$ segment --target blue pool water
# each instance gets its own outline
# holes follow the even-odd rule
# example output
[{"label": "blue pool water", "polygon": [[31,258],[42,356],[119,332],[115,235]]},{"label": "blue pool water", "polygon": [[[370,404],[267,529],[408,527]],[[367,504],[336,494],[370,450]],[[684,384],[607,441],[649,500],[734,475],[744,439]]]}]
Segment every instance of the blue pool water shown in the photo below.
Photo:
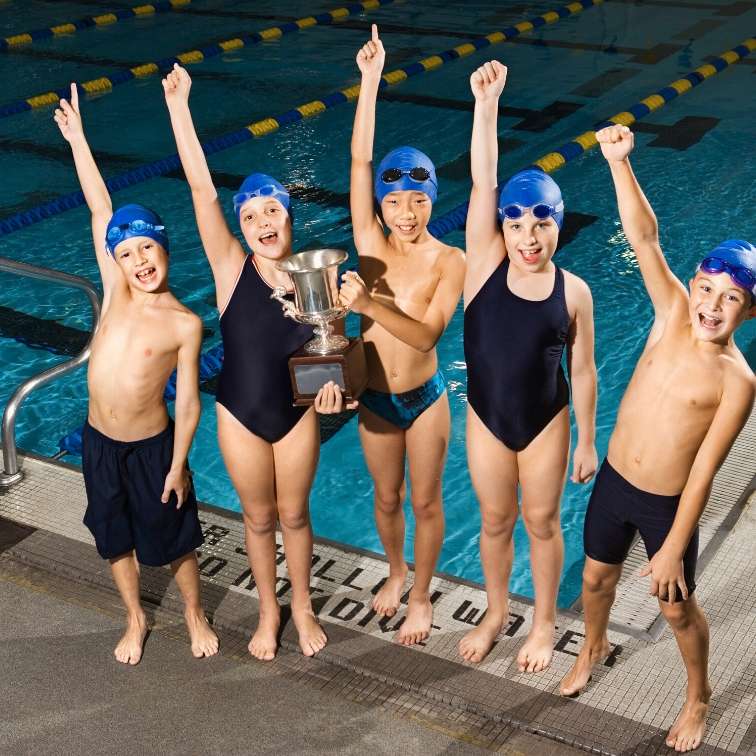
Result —
[{"label": "blue pool water", "polygon": [[[469,191],[468,151],[471,122],[468,76],[481,62],[495,56],[510,66],[509,80],[502,100],[500,176],[513,172],[724,51],[741,43],[756,19],[756,10],[745,8],[739,17],[716,14],[708,4],[608,2],[528,36],[543,43],[504,43],[391,87],[378,109],[376,153],[409,142],[430,153],[439,168],[440,192],[433,216],[438,217],[465,200]],[[313,28],[193,65],[192,110],[201,139],[212,138],[356,83],[354,57],[371,19],[384,26],[388,71],[556,7],[558,2],[502,3],[480,0],[460,6],[435,0],[393,4],[339,26]],[[635,169],[659,217],[663,245],[673,270],[685,281],[704,252],[725,237],[756,239],[756,187],[747,164],[754,142],[753,66],[738,63],[643,120],[636,137]],[[81,81],[339,6],[339,2],[300,2],[194,0],[189,11],[127,21],[0,55],[3,88],[0,105],[55,88],[74,78]],[[634,259],[619,225],[612,187],[602,157],[594,150],[556,173],[568,210],[584,226],[557,255],[557,262],[585,279],[594,293],[599,381],[597,447],[604,454],[620,400],[653,317]],[[296,204],[295,247],[316,244],[352,248],[345,194],[348,190],[349,144],[354,105],[345,104],[269,135],[216,154],[209,163],[223,185],[219,191],[233,228],[230,188],[252,170],[267,171],[309,193]],[[82,106],[89,140],[106,177],[175,152],[158,77],[117,86],[111,94],[86,99]],[[444,486],[447,533],[438,569],[474,581],[483,581],[478,556],[479,514],[466,469],[464,443],[466,383],[460,306],[438,348],[439,362],[448,379],[453,428]],[[46,109],[0,119],[4,180],[0,186],[0,219],[78,189],[69,151]],[[310,506],[317,535],[377,552],[382,551],[372,519],[372,489],[360,450],[355,421],[350,422],[324,445]],[[177,177],[162,177],[129,188],[113,197],[117,205],[136,200],[158,209],[171,231],[171,285],[178,297],[201,316],[208,331],[203,350],[220,343],[211,274],[198,240],[186,184]],[[11,338],[18,313],[80,329],[90,327],[88,304],[81,293],[0,274],[0,343],[0,405],[22,379],[64,358]],[[86,210],[78,208],[0,239],[0,255],[97,279]],[[18,444],[42,454],[56,454],[58,438],[82,424],[86,414],[85,372],[83,368],[33,395],[23,406],[18,423]],[[213,395],[202,393],[203,414],[191,457],[199,498],[236,511],[240,508],[218,453]],[[91,3],[10,0],[0,7],[0,36],[80,18],[100,11]],[[560,603],[568,606],[578,595],[582,565],[582,524],[589,490],[568,482],[561,511],[567,553]],[[512,591],[532,597],[525,533],[518,524]],[[746,323],[736,338],[754,366],[756,362],[756,326]],[[644,62],[642,52],[666,46],[656,62]],[[464,234],[455,231],[444,240],[463,247]],[[408,505],[408,555],[411,559],[413,524]]]}]

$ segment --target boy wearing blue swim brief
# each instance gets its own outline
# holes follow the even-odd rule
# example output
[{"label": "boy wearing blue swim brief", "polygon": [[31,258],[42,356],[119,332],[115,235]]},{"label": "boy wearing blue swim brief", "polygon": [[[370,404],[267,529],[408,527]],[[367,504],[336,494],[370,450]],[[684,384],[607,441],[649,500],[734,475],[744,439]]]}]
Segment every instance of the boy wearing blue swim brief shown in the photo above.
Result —
[{"label": "boy wearing blue swim brief", "polygon": [[[365,457],[375,488],[374,505],[377,528],[389,562],[389,576],[373,600],[373,608],[380,616],[392,616],[398,611],[408,570],[404,556],[405,528],[403,505],[405,494],[405,459],[408,463],[416,528],[414,548],[415,573],[405,617],[395,636],[396,642],[408,645],[421,642],[430,634],[432,615],[429,586],[443,541],[444,523],[441,483],[450,434],[450,413],[444,378],[439,369],[435,348],[459,301],[464,275],[464,253],[432,237],[427,228],[437,191],[435,168],[428,157],[412,146],[394,149],[380,162],[373,180],[373,151],[376,100],[386,55],[374,24],[371,38],[356,55],[362,79],[353,132],[350,201],[354,240],[359,255],[360,273],[346,272],[340,293],[342,300],[360,315],[369,375],[368,389],[360,397],[359,431]],[[380,204],[381,221],[375,213],[375,200]]]},{"label": "boy wearing blue swim brief", "polygon": [[666,745],[681,753],[698,748],[703,738],[711,693],[708,677],[708,625],[694,597],[698,523],[711,490],[713,478],[750,415],[756,392],[756,378],[733,340],[733,333],[745,320],[756,317],[756,247],[744,241],[725,241],[707,255],[689,282],[690,293],[670,270],[660,247],[657,220],[632,171],[628,158],[633,148],[633,135],[627,127],[616,125],[601,130],[596,135],[611,171],[624,232],[635,254],[656,315],[643,351],[620,406],[607,457],[597,477],[586,516],[584,536],[586,556],[582,590],[586,632],[585,642],[574,665],[560,685],[561,694],[574,697],[589,683],[592,667],[608,653],[607,626],[617,584],[636,531],[640,531],[650,562],[640,573],[651,576],[651,594],[658,597],[660,609],[673,631],[687,671],[687,698],[666,739]]},{"label": "boy wearing blue swim brief", "polygon": [[[88,503],[84,521],[94,537],[99,555],[109,560],[115,582],[127,611],[127,629],[114,651],[117,661],[135,666],[141,659],[148,626],[140,601],[139,563],[156,566],[170,564],[185,605],[185,617],[194,657],[212,656],[218,652],[218,638],[208,624],[200,603],[200,580],[195,550],[203,541],[187,459],[200,414],[198,359],[202,336],[202,321],[176,299],[168,289],[168,238],[158,214],[140,205],[127,205],[113,212],[111,200],[84,135],[76,85],[71,84],[71,101],[61,100],[53,118],[71,147],[78,176],[89,208],[96,256],[103,284],[102,315],[92,343],[88,369],[89,409],[83,435],[82,465]],[[168,378],[177,369],[175,425],[168,414],[163,395]]]}]

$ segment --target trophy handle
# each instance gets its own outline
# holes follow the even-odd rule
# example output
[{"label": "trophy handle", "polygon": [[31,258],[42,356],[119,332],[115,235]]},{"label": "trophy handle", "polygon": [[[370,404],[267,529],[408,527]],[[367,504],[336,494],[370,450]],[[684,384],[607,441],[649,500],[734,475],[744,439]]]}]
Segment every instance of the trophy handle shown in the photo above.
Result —
[{"label": "trophy handle", "polygon": [[280,286],[274,288],[270,296],[271,299],[274,299],[282,305],[284,316],[294,320],[298,320],[296,316],[296,309],[294,303],[293,303],[285,298],[286,292],[285,287]]}]

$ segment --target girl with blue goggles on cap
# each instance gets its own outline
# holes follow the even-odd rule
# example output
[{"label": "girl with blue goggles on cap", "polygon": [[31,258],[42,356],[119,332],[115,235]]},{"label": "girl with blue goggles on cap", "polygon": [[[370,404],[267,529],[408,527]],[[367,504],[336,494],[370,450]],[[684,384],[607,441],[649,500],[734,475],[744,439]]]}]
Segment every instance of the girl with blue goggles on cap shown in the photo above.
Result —
[{"label": "girl with blue goggles on cap", "polygon": [[291,609],[303,655],[312,656],[323,648],[328,640],[314,613],[310,596],[310,574],[313,540],[307,503],[319,456],[320,436],[316,411],[341,411],[342,394],[332,386],[320,391],[313,408],[294,407],[287,359],[314,335],[311,327],[283,317],[280,304],[270,297],[274,287],[292,288],[289,276],[275,265],[292,254],[292,219],[289,193],[277,179],[259,172],[247,176],[233,200],[233,208],[250,255],[227,225],[202,148],[195,132],[188,103],[191,80],[186,70],[177,65],[162,82],[179,154],[191,191],[200,236],[214,277],[224,349],[224,360],[216,396],[219,445],[230,477],[240,499],[245,523],[246,550],[259,596],[259,622],[247,648],[256,659],[271,661],[277,652],[281,613],[276,592],[276,522],[280,521],[292,590]]},{"label": "girl with blue goggles on cap", "polygon": [[[396,615],[407,576],[403,506],[405,491],[405,457],[409,460],[413,512],[416,518],[414,559],[415,573],[406,613],[394,639],[405,645],[422,642],[430,633],[432,617],[429,588],[443,540],[444,527],[441,482],[450,432],[450,416],[445,382],[438,365],[435,347],[459,302],[464,274],[463,251],[443,244],[429,233],[427,227],[437,194],[437,180],[434,165],[424,153],[412,147],[401,147],[389,152],[372,175],[376,101],[385,55],[375,24],[370,39],[356,55],[362,79],[353,132],[350,199],[354,239],[359,257],[359,273],[345,273],[340,297],[355,312],[361,314],[361,331],[368,363],[369,383],[360,400],[359,428],[362,445],[375,488],[374,505],[377,529],[389,561],[389,576],[373,600],[373,610],[383,618]],[[376,201],[380,208],[380,219],[376,213]]]},{"label": "girl with blue goggles on cap", "polygon": [[508,586],[513,556],[512,534],[518,514],[518,483],[524,522],[529,537],[535,604],[532,628],[516,659],[522,672],[539,672],[548,666],[552,656],[557,596],[563,561],[563,542],[558,511],[568,469],[570,443],[569,388],[560,363],[566,348],[579,440],[573,456],[573,482],[584,483],[592,479],[597,463],[595,444],[596,371],[593,354],[592,297],[586,283],[552,263],[565,211],[559,186],[541,169],[527,169],[516,174],[497,192],[497,124],[499,101],[508,70],[496,60],[477,68],[470,80],[475,103],[471,151],[472,187],[466,227],[467,269],[464,287],[465,316],[464,339],[468,379],[467,449],[469,468],[482,513],[480,549],[488,601],[486,617],[458,645],[466,661],[481,662],[508,621]]}]

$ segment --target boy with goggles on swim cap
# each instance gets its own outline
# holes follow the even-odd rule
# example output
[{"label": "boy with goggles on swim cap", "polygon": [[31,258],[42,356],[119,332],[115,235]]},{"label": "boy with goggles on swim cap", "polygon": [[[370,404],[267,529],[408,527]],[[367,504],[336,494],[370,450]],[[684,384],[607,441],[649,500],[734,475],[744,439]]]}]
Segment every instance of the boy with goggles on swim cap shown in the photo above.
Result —
[{"label": "boy with goggles on swim cap", "polygon": [[687,699],[665,742],[677,751],[691,751],[702,742],[711,691],[708,676],[708,626],[694,596],[698,540],[697,527],[712,487],[712,481],[751,412],[756,386],[754,375],[732,339],[737,326],[756,315],[756,248],[746,242],[726,241],[705,257],[689,283],[689,293],[671,271],[660,248],[657,220],[631,169],[628,157],[633,148],[633,134],[626,126],[614,125],[595,134],[611,170],[624,232],[635,254],[655,315],[644,349],[620,405],[607,456],[597,476],[585,520],[584,539],[586,555],[582,593],[586,630],[584,646],[560,688],[563,695],[577,696],[589,682],[593,665],[608,653],[607,628],[610,610],[625,559],[638,530],[650,561],[640,574],[651,576],[651,594],[658,597],[660,609],[674,632],[688,674]]},{"label": "boy with goggles on swim cap", "polygon": [[276,524],[280,522],[287,567],[291,585],[291,613],[303,655],[313,656],[326,646],[327,637],[313,610],[310,592],[313,540],[309,511],[309,495],[319,459],[320,437],[317,413],[341,412],[343,396],[332,382],[319,391],[313,407],[295,406],[288,368],[289,357],[313,337],[313,327],[284,317],[279,303],[270,297],[276,286],[292,291],[291,277],[276,264],[292,255],[293,236],[290,194],[277,179],[262,173],[249,174],[233,198],[235,216],[248,251],[227,224],[206,159],[195,130],[189,107],[191,80],[186,70],[177,65],[162,82],[179,155],[191,192],[198,229],[214,279],[224,351],[224,358],[216,398],[219,443],[225,464],[241,504],[245,529],[246,552],[259,596],[258,624],[247,647],[252,657],[270,662],[277,653],[281,621],[277,581]]},{"label": "boy with goggles on swim cap", "polygon": [[[422,642],[430,633],[432,617],[429,588],[443,540],[444,524],[441,482],[450,433],[450,416],[445,381],[438,367],[435,347],[459,302],[464,274],[464,254],[432,237],[427,228],[437,193],[437,178],[431,159],[411,146],[393,150],[379,163],[374,180],[372,167],[376,100],[386,55],[374,24],[371,38],[356,56],[362,79],[351,146],[351,215],[360,273],[345,273],[340,298],[360,315],[369,375],[368,387],[360,399],[359,431],[367,465],[374,483],[375,523],[389,562],[389,576],[372,601],[373,610],[384,618],[398,613],[408,571],[405,559],[405,527],[403,504],[405,493],[405,458],[408,462],[415,519],[414,583],[410,591],[406,616],[397,623],[396,641],[406,645]],[[381,221],[375,213],[375,199],[380,203]]]},{"label": "boy with goggles on swim cap", "polygon": [[476,69],[470,81],[475,103],[471,149],[472,189],[466,225],[467,272],[464,287],[464,344],[468,375],[467,450],[470,473],[481,511],[480,551],[489,604],[482,622],[462,639],[458,649],[465,660],[476,663],[485,659],[508,620],[508,585],[513,561],[513,531],[518,515],[518,484],[524,523],[530,543],[530,564],[536,596],[531,630],[516,659],[521,672],[540,672],[550,664],[553,651],[557,596],[563,561],[563,543],[559,510],[569,463],[570,441],[569,388],[561,364],[565,348],[579,439],[573,455],[572,482],[588,483],[598,466],[595,445],[596,369],[594,364],[592,297],[586,283],[552,262],[564,216],[564,206],[559,186],[541,169],[527,169],[512,176],[497,195],[497,125],[499,101],[508,70],[495,60]]},{"label": "boy with goggles on swim cap", "polygon": [[[110,561],[113,577],[127,611],[127,629],[114,651],[117,661],[135,666],[140,661],[148,626],[140,602],[139,563],[156,566],[170,565],[185,603],[185,616],[194,657],[212,656],[218,652],[218,638],[208,624],[200,604],[200,582],[195,549],[204,543],[187,458],[200,415],[198,365],[202,334],[202,321],[175,298],[168,288],[168,238],[159,215],[141,205],[129,204],[113,212],[111,199],[84,136],[76,85],[71,85],[71,101],[61,100],[54,117],[73,154],[76,169],[91,216],[94,245],[103,286],[102,316],[92,342],[88,369],[89,409],[83,433],[82,466],[88,503],[84,521],[94,537],[99,554]],[[175,368],[177,375],[174,425],[163,398],[165,386]]]}]

